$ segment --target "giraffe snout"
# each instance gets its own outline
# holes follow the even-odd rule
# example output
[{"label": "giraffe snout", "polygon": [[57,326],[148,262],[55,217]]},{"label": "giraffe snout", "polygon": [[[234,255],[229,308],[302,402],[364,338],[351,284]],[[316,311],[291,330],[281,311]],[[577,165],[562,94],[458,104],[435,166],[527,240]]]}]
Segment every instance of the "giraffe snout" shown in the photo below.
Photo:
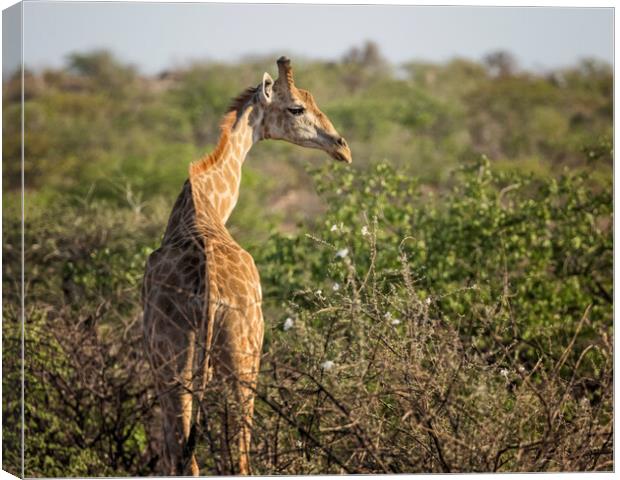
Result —
[{"label": "giraffe snout", "polygon": [[351,151],[346,141],[343,137],[339,136],[335,138],[334,143],[335,148],[332,155],[336,160],[342,161],[349,164],[352,162],[352,158]]}]

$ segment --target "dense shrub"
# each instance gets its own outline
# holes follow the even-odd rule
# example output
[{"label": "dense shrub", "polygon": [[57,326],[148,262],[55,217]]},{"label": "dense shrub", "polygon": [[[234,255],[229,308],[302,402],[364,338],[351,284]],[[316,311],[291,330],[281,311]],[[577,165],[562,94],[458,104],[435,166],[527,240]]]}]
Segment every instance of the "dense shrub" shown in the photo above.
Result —
[{"label": "dense shrub", "polygon": [[[328,166],[314,172],[329,211],[308,233],[275,234],[255,252],[264,287],[267,331],[254,432],[254,469],[261,473],[476,471],[525,471],[610,469],[612,465],[612,287],[611,198],[609,192],[592,190],[582,174],[541,181],[521,175],[493,172],[486,159],[457,171],[451,189],[441,194],[424,188],[414,179],[382,163],[363,173]],[[113,211],[103,203],[86,201],[80,206],[58,205],[45,211],[34,203],[27,218],[27,317],[26,354],[26,470],[28,475],[104,475],[146,474],[157,471],[157,409],[141,347],[138,293],[144,259],[155,245],[168,209],[163,205],[127,206]],[[5,366],[14,366],[19,343],[15,311],[5,306]],[[202,442],[198,454],[208,455],[208,444]],[[8,245],[17,244],[19,237],[8,235]],[[5,387],[16,379],[5,375]]]},{"label": "dense shrub", "polygon": [[[398,173],[386,164],[379,164],[367,174],[321,170],[315,175],[323,180],[320,187],[330,207],[323,225],[329,227],[320,240],[332,249],[316,249],[314,236],[276,237],[261,252],[263,280],[271,298],[286,299],[294,292],[313,284],[317,289],[329,290],[332,282],[346,284],[345,273],[334,260],[333,253],[345,248],[354,260],[357,274],[362,275],[372,263],[385,274],[377,284],[384,293],[391,289],[390,272],[397,276],[401,254],[407,255],[414,273],[416,290],[424,298],[431,299],[444,314],[461,323],[461,331],[476,342],[485,343],[485,338],[509,327],[511,341],[519,341],[519,354],[535,358],[544,353],[554,358],[574,333],[579,319],[589,307],[588,323],[580,333],[586,339],[611,322],[612,280],[611,191],[592,191],[585,175],[566,175],[556,179],[540,180],[512,173],[492,173],[487,159],[457,172],[454,188],[442,195],[431,191],[425,194],[408,175]],[[481,303],[496,309],[492,330],[485,329],[476,321]],[[376,258],[364,254],[373,221],[377,222],[377,242],[379,253]],[[545,336],[555,339],[550,350],[546,345]]]},{"label": "dense shrub", "polygon": [[[272,322],[266,357],[268,379],[261,383],[266,405],[289,423],[289,431],[264,438],[258,445],[267,456],[263,471],[302,472],[523,471],[607,469],[611,466],[612,288],[611,193],[591,191],[582,175],[540,182],[523,176],[492,173],[486,160],[460,170],[452,190],[442,195],[423,195],[415,181],[382,164],[363,176],[326,168],[316,173],[331,209],[313,234],[273,238],[259,261],[268,300],[286,309],[279,324]],[[286,431],[283,425],[274,426],[264,408],[262,422],[279,432]],[[270,429],[261,424],[259,435]]]},{"label": "dense shrub", "polygon": [[[67,202],[47,207],[29,204],[26,210],[25,256],[26,294],[24,353],[25,386],[24,435],[25,473],[30,476],[86,476],[134,474],[139,476],[153,471],[157,458],[147,433],[151,428],[155,411],[149,373],[142,351],[142,335],[138,294],[145,258],[157,239],[157,222],[148,223],[145,215],[131,208],[117,210],[98,202],[74,206]],[[3,305],[3,347],[3,389],[10,393],[3,404],[3,416],[8,419],[20,410],[21,384],[21,327],[19,323],[19,294],[12,288]],[[10,211],[5,223],[4,280],[6,286],[17,279],[19,270],[20,219]],[[17,473],[20,462],[20,429],[4,437],[13,446],[10,453],[17,453],[4,459]]]}]

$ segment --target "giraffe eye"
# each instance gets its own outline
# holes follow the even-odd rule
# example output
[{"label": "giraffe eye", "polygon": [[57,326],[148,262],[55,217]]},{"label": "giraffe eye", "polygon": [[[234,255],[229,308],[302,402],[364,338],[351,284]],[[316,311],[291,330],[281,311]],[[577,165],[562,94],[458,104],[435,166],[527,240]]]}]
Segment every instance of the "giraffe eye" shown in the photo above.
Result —
[{"label": "giraffe eye", "polygon": [[288,110],[292,115],[297,116],[301,115],[304,113],[305,109],[304,107],[299,107],[301,106],[297,107],[288,108]]}]

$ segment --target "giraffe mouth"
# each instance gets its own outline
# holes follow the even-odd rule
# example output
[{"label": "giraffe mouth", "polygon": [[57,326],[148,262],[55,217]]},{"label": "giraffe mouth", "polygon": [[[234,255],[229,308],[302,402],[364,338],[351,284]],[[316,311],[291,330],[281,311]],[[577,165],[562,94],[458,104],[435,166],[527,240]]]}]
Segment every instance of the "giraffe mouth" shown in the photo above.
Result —
[{"label": "giraffe mouth", "polygon": [[341,150],[336,150],[331,153],[331,156],[335,159],[342,162],[349,164],[351,164],[352,160],[350,150],[347,149],[346,152]]}]

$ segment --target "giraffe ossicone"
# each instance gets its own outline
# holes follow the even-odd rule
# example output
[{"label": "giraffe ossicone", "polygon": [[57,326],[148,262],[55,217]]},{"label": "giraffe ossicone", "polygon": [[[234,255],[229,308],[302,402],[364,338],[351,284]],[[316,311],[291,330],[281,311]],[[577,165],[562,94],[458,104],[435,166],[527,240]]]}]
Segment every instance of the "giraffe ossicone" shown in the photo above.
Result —
[{"label": "giraffe ossicone", "polygon": [[[150,255],[147,261],[142,289],[143,317],[145,348],[154,374],[158,398],[162,413],[162,475],[199,475],[199,468],[194,451],[196,443],[204,438],[207,415],[209,428],[220,434],[211,447],[215,453],[212,463],[218,473],[250,474],[250,444],[254,397],[258,377],[264,328],[261,306],[262,296],[258,271],[251,256],[235,242],[225,225],[238,200],[242,165],[253,144],[264,139],[280,139],[308,148],[321,149],[338,161],[351,162],[351,151],[325,114],[320,111],[310,93],[295,86],[289,58],[282,57],[277,61],[278,77],[275,81],[265,72],[261,83],[242,92],[232,103],[222,121],[219,141],[212,152],[190,165],[189,176],[172,210],[161,246]],[[217,392],[215,405],[209,402],[210,392]]]}]

